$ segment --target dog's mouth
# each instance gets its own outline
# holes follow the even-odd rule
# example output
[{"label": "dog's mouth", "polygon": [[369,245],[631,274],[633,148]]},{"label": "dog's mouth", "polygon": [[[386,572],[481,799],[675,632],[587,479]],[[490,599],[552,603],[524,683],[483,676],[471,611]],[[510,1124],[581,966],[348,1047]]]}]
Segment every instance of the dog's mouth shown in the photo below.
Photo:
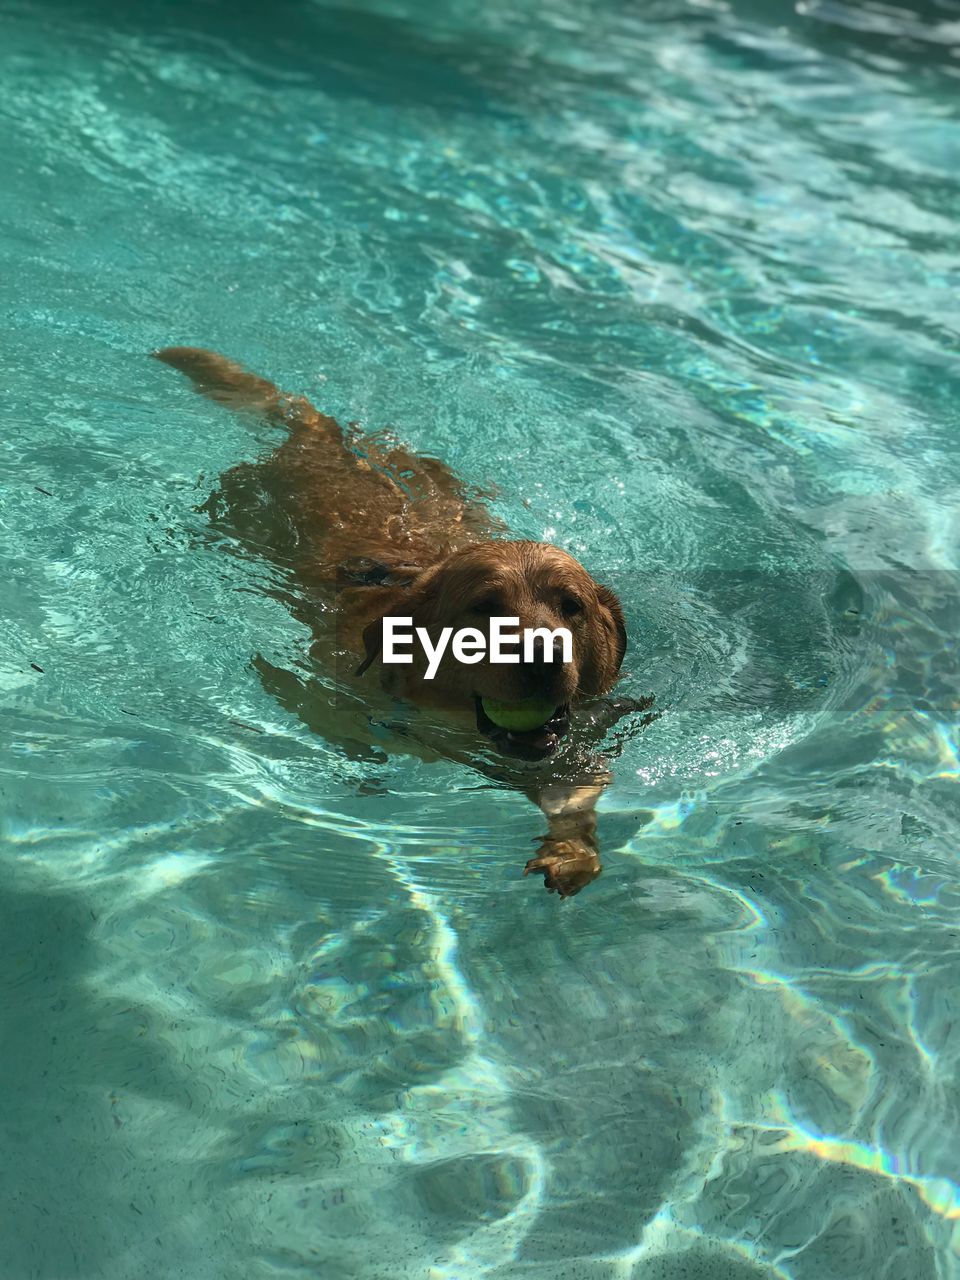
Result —
[{"label": "dog's mouth", "polygon": [[528,729],[509,729],[495,724],[485,712],[480,695],[475,695],[477,731],[491,739],[496,748],[504,754],[526,760],[540,760],[552,755],[557,749],[570,727],[569,704],[558,705],[541,726]]}]

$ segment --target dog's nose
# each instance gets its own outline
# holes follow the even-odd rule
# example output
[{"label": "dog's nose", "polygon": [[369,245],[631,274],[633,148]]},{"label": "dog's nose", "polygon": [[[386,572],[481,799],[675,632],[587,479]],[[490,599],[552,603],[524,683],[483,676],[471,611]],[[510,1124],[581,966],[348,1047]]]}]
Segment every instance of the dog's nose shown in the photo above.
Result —
[{"label": "dog's nose", "polygon": [[532,692],[547,694],[563,677],[563,646],[559,637],[545,637],[541,635],[533,635],[529,648],[524,651],[524,656],[521,662],[521,677],[526,688]]},{"label": "dog's nose", "polygon": [[555,635],[549,638],[549,649],[547,638],[542,634],[536,634],[532,636],[530,661],[525,665],[536,666],[544,664],[549,665],[563,662],[563,646],[561,638]]}]

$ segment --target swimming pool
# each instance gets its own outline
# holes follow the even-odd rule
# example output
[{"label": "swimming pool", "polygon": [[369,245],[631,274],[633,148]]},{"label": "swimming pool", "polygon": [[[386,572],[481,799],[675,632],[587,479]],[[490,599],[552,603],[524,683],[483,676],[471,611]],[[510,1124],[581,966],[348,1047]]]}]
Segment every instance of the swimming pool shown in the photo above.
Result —
[{"label": "swimming pool", "polygon": [[[960,1275],[957,800],[960,195],[955,8],[817,2],[483,3],[120,6],[2,2],[2,254],[7,336],[2,525],[4,1088],[4,1277],[290,1277],[708,1280],[939,1280]],[[221,349],[341,418],[396,433],[497,494],[492,505],[518,535],[557,541],[622,594],[632,633],[623,692],[655,694],[664,716],[642,733],[623,731],[600,818],[604,876],[563,905],[519,873],[542,823],[526,800],[456,765],[348,761],[273,703],[249,665],[258,652],[280,667],[303,659],[306,632],[268,592],[270,569],[211,541],[200,507],[225,468],[270,446],[271,434],[196,396],[145,353],[171,342]]]}]

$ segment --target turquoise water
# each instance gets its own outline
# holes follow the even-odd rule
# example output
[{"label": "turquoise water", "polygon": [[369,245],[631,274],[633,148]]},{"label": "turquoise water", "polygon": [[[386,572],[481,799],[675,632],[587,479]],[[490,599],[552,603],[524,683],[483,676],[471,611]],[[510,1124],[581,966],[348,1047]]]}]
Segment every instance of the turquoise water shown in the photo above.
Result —
[{"label": "turquoise water", "polygon": [[[687,2],[417,3],[132,6],[1,2],[2,295],[4,300],[2,849],[4,1278],[304,1277],[410,1280],[949,1280],[960,1275],[958,637],[960,225],[960,10],[943,4]],[[197,397],[145,352],[172,342],[216,347],[348,421],[395,432],[498,494],[494,506],[517,533],[564,544],[623,595],[633,639],[622,691],[655,694],[665,715],[642,733],[623,731],[599,823],[605,874],[564,905],[519,872],[543,826],[529,803],[456,765],[349,762],[270,700],[249,664],[258,652],[280,667],[304,659],[307,633],[266,591],[272,569],[211,542],[198,511],[222,470],[269,447],[272,435]]]}]

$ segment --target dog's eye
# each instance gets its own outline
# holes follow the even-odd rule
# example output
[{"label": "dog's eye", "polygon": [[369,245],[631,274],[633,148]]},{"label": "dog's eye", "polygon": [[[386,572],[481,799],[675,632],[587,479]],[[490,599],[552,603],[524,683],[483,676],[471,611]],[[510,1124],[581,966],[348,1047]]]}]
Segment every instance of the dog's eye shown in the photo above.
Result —
[{"label": "dog's eye", "polygon": [[480,616],[487,617],[491,617],[500,613],[500,604],[498,600],[492,597],[485,597],[471,604],[469,611]]},{"label": "dog's eye", "polygon": [[580,614],[583,610],[583,605],[581,601],[575,597],[571,596],[565,596],[561,602],[561,610],[565,617],[572,617]]}]

